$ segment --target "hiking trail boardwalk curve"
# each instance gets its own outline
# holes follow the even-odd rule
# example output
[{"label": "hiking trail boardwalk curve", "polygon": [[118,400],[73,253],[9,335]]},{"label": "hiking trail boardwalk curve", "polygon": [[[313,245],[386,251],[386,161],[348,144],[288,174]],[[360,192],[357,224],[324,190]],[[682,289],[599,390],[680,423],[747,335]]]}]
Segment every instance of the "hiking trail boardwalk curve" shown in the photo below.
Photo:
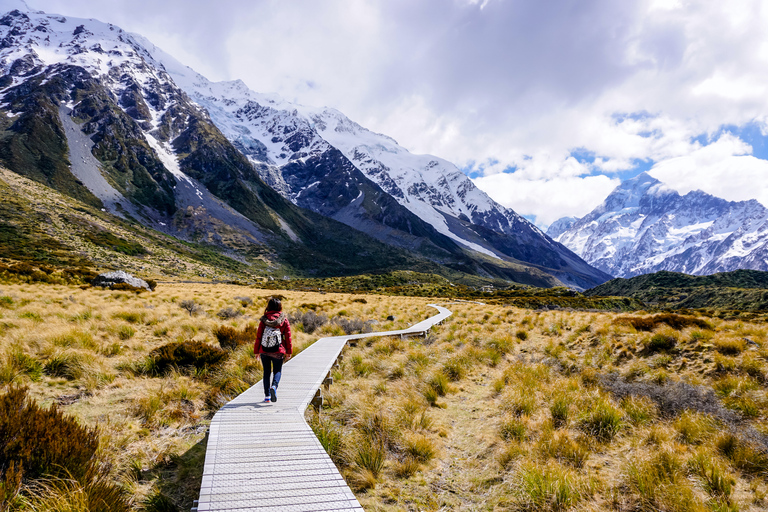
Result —
[{"label": "hiking trail boardwalk curve", "polygon": [[401,330],[322,338],[301,352],[284,365],[276,403],[265,403],[261,381],[222,407],[211,420],[199,500],[193,512],[233,511],[242,512],[285,511],[317,512],[322,511],[363,511],[361,506],[304,418],[304,411],[311,402],[319,407],[322,403],[321,386],[330,384],[330,372],[348,341],[377,336],[396,336],[425,335],[430,328],[448,318],[453,313],[440,305],[429,304],[440,313],[406,329]]}]

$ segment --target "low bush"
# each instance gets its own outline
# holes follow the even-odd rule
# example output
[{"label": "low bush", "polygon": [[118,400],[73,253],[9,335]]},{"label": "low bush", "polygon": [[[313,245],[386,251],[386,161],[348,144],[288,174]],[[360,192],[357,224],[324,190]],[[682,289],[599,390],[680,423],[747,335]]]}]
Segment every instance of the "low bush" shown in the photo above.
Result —
[{"label": "low bush", "polygon": [[352,334],[367,333],[372,331],[371,322],[362,320],[358,318],[354,319],[348,319],[341,316],[333,317],[332,323],[341,327],[345,334],[350,335]]},{"label": "low bush", "polygon": [[244,313],[239,310],[231,307],[227,307],[220,310],[217,314],[218,317],[224,320],[236,318]]},{"label": "low bush", "polygon": [[685,474],[685,468],[679,457],[670,451],[665,450],[659,452],[648,458],[638,456],[629,462],[625,470],[629,489],[639,502],[636,510],[662,510],[701,511],[705,510],[702,503],[696,496]]},{"label": "low bush", "polygon": [[228,355],[227,351],[197,340],[191,340],[182,342],[173,342],[154,349],[147,357],[153,362],[150,374],[163,374],[173,368],[193,368],[199,370],[216,367],[225,361]]},{"label": "low bush", "polygon": [[529,463],[520,468],[517,500],[519,505],[516,509],[525,510],[550,511],[557,512],[570,509],[584,498],[584,494],[574,473],[555,464],[544,466]]},{"label": "low bush", "polygon": [[250,324],[241,331],[231,327],[224,325],[214,328],[213,333],[222,349],[233,350],[245,344],[252,344],[256,340],[257,328],[254,324]]},{"label": "low bush", "polygon": [[499,434],[501,438],[507,441],[512,440],[516,440],[520,441],[525,440],[527,433],[527,426],[525,421],[518,417],[511,416],[503,419],[499,427]]},{"label": "low bush", "polygon": [[553,424],[556,428],[559,428],[567,425],[570,415],[570,406],[571,400],[565,393],[560,395],[556,396],[550,406],[550,413],[552,418]]},{"label": "low bush", "polygon": [[541,454],[549,458],[553,458],[561,462],[576,468],[582,468],[590,453],[589,449],[570,437],[567,432],[559,432],[552,435],[545,435],[539,442],[538,449]]},{"label": "low bush", "polygon": [[0,364],[0,383],[6,384],[13,382],[22,375],[27,376],[30,380],[35,381],[39,380],[43,372],[43,364],[19,349],[15,349],[5,354]]},{"label": "low bush", "polygon": [[312,417],[310,422],[310,426],[323,447],[333,461],[338,465],[344,462],[343,437],[343,428],[333,421],[321,418],[317,415]]},{"label": "low bush", "polygon": [[658,406],[660,414],[667,417],[674,417],[686,410],[694,411],[710,415],[728,422],[738,421],[738,415],[724,408],[712,389],[704,386],[694,386],[685,382],[668,382],[663,385],[623,381],[617,373],[599,376],[599,383],[619,400],[632,396],[636,397],[643,396],[650,398]]},{"label": "low bush", "polygon": [[713,343],[715,348],[720,354],[733,356],[737,355],[744,351],[746,347],[746,342],[742,339],[715,339]]},{"label": "low bush", "polygon": [[674,348],[677,343],[677,339],[674,335],[663,333],[656,333],[649,338],[645,343],[646,349],[649,353],[655,353],[661,351],[666,351]]},{"label": "low bush", "polygon": [[253,304],[253,300],[249,297],[243,296],[237,296],[233,298],[241,303],[240,304],[243,308],[247,308]]},{"label": "low bush", "polygon": [[[0,480],[6,484],[13,481],[20,485],[22,481],[30,483],[44,477],[56,477],[76,482],[85,489],[90,511],[126,511],[130,509],[128,500],[118,488],[100,478],[96,454],[99,443],[99,430],[82,426],[74,419],[65,415],[54,405],[46,409],[41,408],[27,396],[27,388],[11,387],[0,399]],[[7,487],[4,491],[6,496],[13,493]]]},{"label": "low bush", "polygon": [[86,372],[87,361],[85,357],[80,354],[73,352],[63,352],[52,355],[45,363],[43,369],[44,373],[51,376],[62,377],[71,380],[80,379]]},{"label": "low bush", "polygon": [[[292,325],[306,333],[311,334],[328,322],[328,317],[323,314],[318,315],[314,310],[310,309],[303,312],[297,310],[295,313],[288,315],[289,321]],[[310,306],[305,304],[304,306]]]},{"label": "low bush", "polygon": [[623,414],[620,410],[604,399],[598,399],[589,410],[583,416],[580,420],[578,425],[579,429],[601,441],[606,442],[613,439],[623,426]]},{"label": "low bush", "polygon": [[190,316],[196,315],[201,313],[205,310],[193,300],[184,300],[180,302],[179,306],[183,309],[188,312]]},{"label": "low bush", "polygon": [[623,324],[628,325],[639,331],[651,331],[661,324],[665,324],[674,329],[681,330],[687,327],[695,327],[701,329],[712,329],[712,325],[705,320],[697,317],[682,315],[671,313],[664,313],[655,315],[642,317],[636,316],[618,316],[612,322],[617,325]]}]

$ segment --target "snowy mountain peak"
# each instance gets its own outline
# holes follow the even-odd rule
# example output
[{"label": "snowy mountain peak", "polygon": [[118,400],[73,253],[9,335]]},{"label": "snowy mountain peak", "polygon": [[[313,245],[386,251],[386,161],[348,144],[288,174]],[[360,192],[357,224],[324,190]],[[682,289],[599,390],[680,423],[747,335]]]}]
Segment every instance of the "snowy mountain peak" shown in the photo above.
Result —
[{"label": "snowy mountain peak", "polygon": [[742,202],[729,202],[697,190],[682,196],[645,172],[618,186],[600,206],[562,232],[557,234],[557,229],[569,221],[556,221],[549,233],[593,265],[615,276],[629,277],[643,273],[667,270],[696,274],[706,274],[744,268],[768,270],[768,210],[755,200]]},{"label": "snowy mountain peak", "polygon": [[[71,174],[96,155],[110,174],[98,201],[119,196],[171,213],[180,205],[207,200],[206,192],[230,191],[225,184],[242,178],[247,191],[240,190],[234,200],[243,201],[243,207],[270,226],[275,220],[258,212],[250,195],[262,180],[293,204],[341,222],[389,244],[427,255],[430,259],[459,268],[475,268],[484,275],[519,276],[532,282],[563,283],[579,287],[591,287],[607,278],[511,210],[496,203],[474,185],[455,165],[432,155],[413,155],[391,138],[370,131],[333,108],[316,108],[294,104],[276,95],[253,92],[241,79],[214,83],[172,57],[140,35],[127,33],[113,24],[28,11],[13,11],[0,19],[0,68],[4,73],[0,87],[0,106],[10,118],[21,114],[24,108],[45,108],[52,112],[53,124],[67,117],[81,121],[96,149],[87,152],[71,166]],[[31,89],[39,95],[28,101],[24,97]],[[91,169],[98,175],[99,163],[94,161]],[[179,186],[190,192],[181,199]],[[69,126],[74,133],[81,130],[77,124]],[[214,166],[208,158],[222,158]],[[520,274],[519,268],[534,269]]]}]

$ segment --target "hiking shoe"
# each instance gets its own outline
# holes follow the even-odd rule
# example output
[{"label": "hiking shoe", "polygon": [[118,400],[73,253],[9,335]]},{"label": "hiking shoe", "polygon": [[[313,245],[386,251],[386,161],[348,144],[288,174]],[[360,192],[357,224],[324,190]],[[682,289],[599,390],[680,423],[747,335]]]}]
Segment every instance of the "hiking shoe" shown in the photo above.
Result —
[{"label": "hiking shoe", "polygon": [[271,402],[277,402],[276,391],[277,390],[273,387],[271,388],[270,389],[270,398]]},{"label": "hiking shoe", "polygon": [[272,401],[270,396],[266,396],[264,400],[264,402],[270,402]]}]

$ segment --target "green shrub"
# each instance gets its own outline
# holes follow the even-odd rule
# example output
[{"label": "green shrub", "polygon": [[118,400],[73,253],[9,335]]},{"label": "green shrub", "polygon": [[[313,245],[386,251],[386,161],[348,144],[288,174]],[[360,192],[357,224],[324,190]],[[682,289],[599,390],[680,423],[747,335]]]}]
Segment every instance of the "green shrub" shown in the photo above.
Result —
[{"label": "green shrub", "polygon": [[719,452],[730,460],[735,467],[747,473],[758,475],[765,475],[768,471],[768,453],[762,449],[743,439],[731,433],[726,433],[716,440],[715,445]]},{"label": "green shrub", "polygon": [[43,369],[45,374],[52,376],[61,377],[71,380],[77,380],[85,374],[86,366],[86,360],[82,355],[72,352],[63,352],[55,354],[45,362]]},{"label": "green shrub", "polygon": [[102,512],[109,510],[120,512],[129,510],[129,502],[119,489],[99,477],[99,469],[95,455],[99,444],[99,430],[82,426],[74,419],[65,415],[54,405],[44,410],[27,397],[27,388],[12,387],[5,394],[0,396],[0,472],[0,481],[7,483],[14,480],[21,484],[21,476],[26,483],[44,477],[58,477],[77,481],[85,487],[89,497],[108,497],[110,501],[104,501],[100,504],[93,498],[90,510]]},{"label": "green shrub", "polygon": [[629,419],[635,425],[643,425],[648,423],[655,419],[658,415],[657,406],[650,398],[643,396],[637,396],[631,395],[624,398],[621,404]]},{"label": "green shrub", "polygon": [[199,370],[217,367],[227,359],[228,352],[200,341],[190,340],[182,342],[173,342],[154,349],[147,357],[153,361],[151,373],[156,374],[162,374],[173,368],[192,368]]},{"label": "green shrub", "polygon": [[550,411],[553,423],[553,425],[557,428],[567,425],[570,414],[570,406],[571,400],[565,394],[556,396],[551,405],[550,406]]},{"label": "green shrub", "polygon": [[256,340],[257,327],[252,324],[250,324],[241,331],[231,327],[224,325],[218,327],[213,330],[213,333],[222,349],[233,350],[243,345],[252,343]]},{"label": "green shrub", "polygon": [[334,422],[326,419],[321,419],[318,414],[311,419],[310,425],[316,436],[325,450],[333,461],[338,465],[342,462],[344,457],[342,440],[343,436],[342,428]]},{"label": "green shrub", "polygon": [[469,362],[466,356],[460,354],[452,357],[442,366],[442,373],[444,373],[449,380],[453,382],[458,381],[465,377],[469,363]]},{"label": "green shrub", "polygon": [[601,398],[597,400],[590,410],[582,417],[579,423],[579,428],[586,433],[592,435],[597,439],[604,442],[612,440],[623,426],[622,412],[610,403]]},{"label": "green shrub", "polygon": [[671,313],[665,313],[656,315],[643,317],[631,316],[622,316],[616,317],[613,321],[614,324],[622,324],[629,325],[639,331],[651,331],[661,324],[665,324],[674,329],[679,330],[688,327],[695,327],[708,330],[712,328],[711,324],[705,320],[697,317],[680,315]]},{"label": "green shrub", "polygon": [[515,335],[519,340],[523,341],[527,340],[528,336],[528,335],[527,331],[523,330],[518,330]]},{"label": "green shrub", "polygon": [[650,354],[660,351],[664,351],[672,349],[677,344],[677,340],[673,335],[658,333],[650,337],[650,338],[646,343],[646,348]]},{"label": "green shrub", "polygon": [[527,428],[526,422],[517,417],[506,417],[501,423],[499,427],[499,434],[501,438],[508,441],[511,440],[516,440],[521,441],[526,438]]},{"label": "green shrub", "polygon": [[354,458],[355,463],[360,467],[369,471],[374,477],[378,477],[384,467],[386,459],[386,450],[383,444],[377,440],[371,440],[366,438],[358,444]]},{"label": "green shrub", "polygon": [[519,474],[520,482],[518,489],[519,508],[523,510],[550,511],[558,512],[570,509],[582,499],[583,495],[578,480],[572,472],[552,464],[544,467],[529,463],[522,467]]},{"label": "green shrub", "polygon": [[16,349],[4,355],[3,362],[0,362],[0,383],[12,383],[18,376],[25,375],[33,381],[39,380],[43,372],[43,365],[38,361],[25,353],[20,349]]},{"label": "green shrub", "polygon": [[437,451],[434,441],[425,435],[417,434],[409,437],[404,440],[404,450],[408,457],[423,463],[430,461],[436,455]]},{"label": "green shrub", "polygon": [[429,387],[435,391],[439,396],[445,396],[449,390],[449,386],[448,377],[442,371],[438,371],[432,375],[428,383]]},{"label": "green shrub", "polygon": [[118,327],[116,331],[117,335],[118,335],[119,339],[124,341],[129,339],[135,335],[136,331],[132,326],[123,324]]},{"label": "green shrub", "polygon": [[144,312],[139,312],[133,311],[131,312],[120,312],[113,314],[113,318],[118,318],[130,323],[143,323],[146,316]]}]

